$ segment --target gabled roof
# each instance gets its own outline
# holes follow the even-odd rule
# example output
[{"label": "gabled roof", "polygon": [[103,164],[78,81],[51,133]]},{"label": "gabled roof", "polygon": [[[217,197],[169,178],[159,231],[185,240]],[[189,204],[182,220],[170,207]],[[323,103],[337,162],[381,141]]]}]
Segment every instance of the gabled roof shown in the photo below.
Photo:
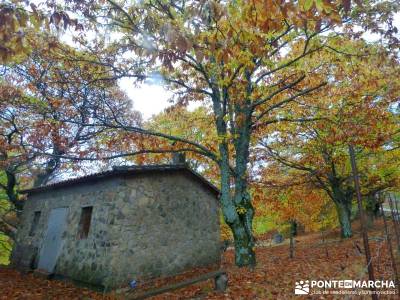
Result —
[{"label": "gabled roof", "polygon": [[189,173],[193,177],[201,183],[218,197],[220,193],[219,189],[211,183],[198,173],[189,168],[186,164],[167,164],[162,165],[154,165],[132,166],[115,167],[111,170],[106,171],[92,174],[85,176],[70,179],[47,185],[24,190],[19,192],[29,194],[39,193],[43,191],[53,190],[59,188],[73,186],[82,183],[93,182],[108,178],[127,175],[134,175],[146,173],[153,173],[177,171]]}]

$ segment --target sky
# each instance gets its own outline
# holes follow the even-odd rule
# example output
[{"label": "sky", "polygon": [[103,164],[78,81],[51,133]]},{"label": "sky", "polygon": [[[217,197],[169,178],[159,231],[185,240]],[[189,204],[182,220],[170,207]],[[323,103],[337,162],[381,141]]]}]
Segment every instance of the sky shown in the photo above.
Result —
[{"label": "sky", "polygon": [[[171,93],[165,90],[161,84],[159,80],[154,83],[144,83],[139,86],[135,87],[131,80],[127,79],[121,79],[120,82],[120,86],[127,94],[133,102],[134,109],[140,111],[142,114],[144,119],[149,119],[153,114],[157,114],[163,111],[167,107],[171,105],[168,100],[171,95]],[[365,33],[364,38],[370,41],[373,41],[377,39],[377,36],[369,33]],[[396,27],[400,29],[400,14],[395,14],[395,22]]]},{"label": "sky", "polygon": [[119,84],[122,90],[126,92],[129,97],[133,102],[133,109],[141,112],[144,119],[148,119],[154,114],[156,114],[162,111],[169,106],[168,100],[171,94],[167,91],[164,88],[160,83],[144,83],[136,87],[130,79],[126,78],[120,80]]}]

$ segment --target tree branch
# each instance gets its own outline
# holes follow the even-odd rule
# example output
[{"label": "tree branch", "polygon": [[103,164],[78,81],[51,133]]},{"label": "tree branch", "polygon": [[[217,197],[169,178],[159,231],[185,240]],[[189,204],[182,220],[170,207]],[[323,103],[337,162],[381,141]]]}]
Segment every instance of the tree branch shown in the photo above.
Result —
[{"label": "tree branch", "polygon": [[282,106],[285,104],[290,102],[299,97],[307,94],[312,92],[313,91],[318,89],[328,83],[324,82],[318,85],[304,90],[275,104],[271,106],[266,110],[261,113],[257,116],[256,117],[255,122],[259,121],[259,120],[273,110]]}]

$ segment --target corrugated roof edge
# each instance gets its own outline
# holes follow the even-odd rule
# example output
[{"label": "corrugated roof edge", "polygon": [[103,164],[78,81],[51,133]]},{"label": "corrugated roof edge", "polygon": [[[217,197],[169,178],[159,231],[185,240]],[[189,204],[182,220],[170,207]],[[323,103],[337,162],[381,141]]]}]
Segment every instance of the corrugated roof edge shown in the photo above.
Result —
[{"label": "corrugated roof edge", "polygon": [[73,185],[80,183],[84,183],[98,180],[114,176],[127,175],[133,175],[139,173],[147,172],[170,171],[187,171],[189,172],[204,184],[218,197],[220,193],[219,189],[198,173],[191,169],[185,164],[173,164],[167,165],[153,165],[135,166],[131,166],[115,167],[111,170],[106,171],[66,180],[43,186],[41,186],[29,189],[21,190],[20,193],[29,194],[37,193],[54,189],[56,189]]}]

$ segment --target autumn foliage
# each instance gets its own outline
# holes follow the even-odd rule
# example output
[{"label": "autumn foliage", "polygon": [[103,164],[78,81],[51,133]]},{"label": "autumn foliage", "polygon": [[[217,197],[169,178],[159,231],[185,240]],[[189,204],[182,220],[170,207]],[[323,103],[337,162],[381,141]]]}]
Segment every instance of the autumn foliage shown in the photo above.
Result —
[{"label": "autumn foliage", "polygon": [[[133,1],[100,0],[96,1],[45,1],[41,3],[6,1],[0,5],[0,118],[0,165],[5,181],[1,186],[13,207],[20,211],[24,203],[18,192],[19,187],[45,184],[66,174],[109,168],[111,164],[170,163],[172,153],[185,153],[189,164],[220,188],[221,214],[234,239],[236,265],[253,267],[256,263],[253,217],[274,216],[279,224],[295,220],[312,230],[333,226],[332,216],[335,209],[343,237],[352,237],[352,205],[355,194],[347,152],[349,143],[355,147],[360,169],[363,196],[373,198],[379,191],[398,189],[398,127],[399,71],[397,30],[392,20],[400,5],[394,1],[257,0],[251,1]],[[120,78],[129,78],[138,85],[155,75],[172,93],[171,108],[144,122],[130,100],[118,87]],[[379,41],[371,42],[363,35],[364,30],[379,35]]]}]

